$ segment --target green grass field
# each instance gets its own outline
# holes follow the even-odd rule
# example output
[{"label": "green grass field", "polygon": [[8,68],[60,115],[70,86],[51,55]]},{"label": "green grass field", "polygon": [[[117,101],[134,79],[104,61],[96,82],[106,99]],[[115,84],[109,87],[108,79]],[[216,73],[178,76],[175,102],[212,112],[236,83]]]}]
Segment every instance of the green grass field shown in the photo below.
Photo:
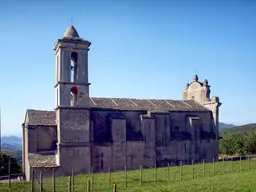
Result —
[{"label": "green grass field", "polygon": [[[193,166],[191,165],[185,165],[181,167],[175,167],[151,169],[142,169],[142,175],[140,175],[140,170],[128,171],[126,176],[125,172],[117,172],[109,174],[77,175],[74,178],[74,188],[76,192],[86,191],[87,187],[87,180],[93,181],[93,187],[90,192],[108,192],[113,191],[113,184],[117,184],[117,191],[138,192],[162,192],[175,191],[190,192],[194,191],[205,192],[227,191],[242,192],[256,191],[256,160],[247,161],[249,160],[245,160],[243,161],[233,161],[235,162],[228,161],[215,163],[199,164]],[[67,192],[69,184],[69,177],[63,177],[61,178],[56,178],[56,192],[64,191]],[[16,192],[21,191],[26,192],[31,191],[31,182],[26,182],[22,183],[11,183],[11,190]],[[47,192],[52,190],[52,180],[46,177],[43,181],[43,191]],[[0,184],[0,192],[8,191],[8,184]],[[35,191],[39,191],[40,185],[35,181]],[[125,187],[126,181],[127,179],[127,187]],[[140,182],[140,178],[142,178],[142,183]]]}]

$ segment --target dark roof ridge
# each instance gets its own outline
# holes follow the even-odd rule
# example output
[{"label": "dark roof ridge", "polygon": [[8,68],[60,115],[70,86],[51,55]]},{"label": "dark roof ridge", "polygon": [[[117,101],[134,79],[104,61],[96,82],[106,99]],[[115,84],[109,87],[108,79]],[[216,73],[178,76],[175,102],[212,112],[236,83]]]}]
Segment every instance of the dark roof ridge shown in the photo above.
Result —
[{"label": "dark roof ridge", "polygon": [[137,98],[123,97],[91,97],[89,98],[96,99],[125,99],[140,100],[158,100],[165,101],[163,100],[172,101],[187,101],[185,100],[171,99],[162,99],[164,98],[160,99],[148,98]]}]

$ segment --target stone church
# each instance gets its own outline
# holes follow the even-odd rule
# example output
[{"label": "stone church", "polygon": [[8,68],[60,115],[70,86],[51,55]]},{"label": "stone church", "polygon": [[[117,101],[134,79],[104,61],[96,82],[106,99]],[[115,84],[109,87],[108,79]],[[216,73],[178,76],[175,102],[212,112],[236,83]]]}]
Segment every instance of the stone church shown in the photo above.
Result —
[{"label": "stone church", "polygon": [[48,111],[28,109],[25,115],[25,120],[22,125],[23,133],[23,170],[27,181],[32,177],[32,169],[37,175],[41,170],[45,178],[51,175],[54,167],[56,176],[62,176],[71,175],[72,169],[76,169],[76,174],[93,172],[107,172],[110,167],[112,171],[124,170],[125,165],[128,169],[138,169],[141,165],[148,168],[155,166],[177,165],[180,161],[184,163],[199,162],[203,160],[208,161],[218,158],[218,142],[219,136],[218,127],[220,102],[218,97],[210,97],[210,87],[207,80],[200,82],[196,74],[191,83],[187,84],[182,95],[182,100],[118,98],[108,98],[90,97],[89,91],[88,66],[88,53],[91,42],[81,38],[74,27],[70,26],[65,33],[63,38],[59,39],[54,47],[56,59],[56,81],[55,86],[56,103],[54,111]]}]

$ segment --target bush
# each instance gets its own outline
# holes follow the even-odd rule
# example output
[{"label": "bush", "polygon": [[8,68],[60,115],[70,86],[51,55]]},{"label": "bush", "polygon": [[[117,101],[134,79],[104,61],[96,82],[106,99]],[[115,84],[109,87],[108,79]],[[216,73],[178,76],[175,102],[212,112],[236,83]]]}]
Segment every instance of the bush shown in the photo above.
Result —
[{"label": "bush", "polygon": [[[6,154],[2,153],[0,153],[0,176],[5,176],[9,174],[9,158]],[[18,164],[16,159],[11,157],[10,158],[10,170],[11,174],[16,174],[21,173],[21,166]]]},{"label": "bush", "polygon": [[235,134],[231,136],[224,136],[219,142],[219,153],[222,154],[229,155],[233,155],[238,154],[244,156],[242,155],[251,154],[256,154],[256,134],[254,133],[250,133],[249,135],[245,134]]}]

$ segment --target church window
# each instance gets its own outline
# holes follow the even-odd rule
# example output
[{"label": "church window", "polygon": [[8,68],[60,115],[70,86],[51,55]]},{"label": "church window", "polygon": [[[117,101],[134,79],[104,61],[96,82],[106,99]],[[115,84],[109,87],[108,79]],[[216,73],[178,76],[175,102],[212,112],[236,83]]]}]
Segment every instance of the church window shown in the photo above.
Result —
[{"label": "church window", "polygon": [[78,58],[78,53],[76,52],[72,52],[71,55],[71,62],[70,77],[70,81],[73,82],[77,82],[78,70],[78,62],[77,64]]},{"label": "church window", "polygon": [[70,105],[72,106],[76,106],[78,101],[78,91],[77,87],[72,87],[70,90]]}]

